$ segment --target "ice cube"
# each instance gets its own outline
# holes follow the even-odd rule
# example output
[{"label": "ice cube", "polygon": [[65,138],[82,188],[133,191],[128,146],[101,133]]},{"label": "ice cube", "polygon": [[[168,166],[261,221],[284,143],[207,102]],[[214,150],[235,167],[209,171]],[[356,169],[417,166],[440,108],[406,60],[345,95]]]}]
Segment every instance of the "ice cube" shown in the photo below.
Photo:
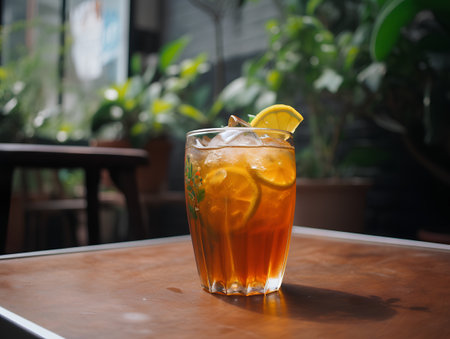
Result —
[{"label": "ice cube", "polygon": [[289,141],[282,139],[278,136],[276,137],[272,137],[268,135],[266,135],[260,138],[261,142],[266,146],[283,147],[283,148],[288,147],[293,147],[292,143],[289,142]]},{"label": "ice cube", "polygon": [[208,136],[203,136],[201,139],[197,138],[194,140],[194,144],[193,146],[197,148],[204,148],[208,146],[210,142],[210,138],[206,137]]},{"label": "ice cube", "polygon": [[227,129],[214,137],[209,144],[209,146],[214,148],[228,146],[258,146],[263,144],[262,142],[256,134],[250,131],[244,129],[236,128]]},{"label": "ice cube", "polygon": [[239,145],[242,146],[258,146],[263,145],[263,143],[259,137],[253,132],[252,132],[246,131],[248,132],[243,132],[239,134],[236,138],[233,139],[233,144]]}]

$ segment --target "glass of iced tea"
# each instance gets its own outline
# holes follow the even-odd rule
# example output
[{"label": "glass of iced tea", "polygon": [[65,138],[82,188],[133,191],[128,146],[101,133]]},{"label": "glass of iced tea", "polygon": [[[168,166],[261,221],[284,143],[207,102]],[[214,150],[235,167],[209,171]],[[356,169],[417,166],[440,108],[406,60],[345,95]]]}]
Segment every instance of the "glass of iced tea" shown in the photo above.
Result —
[{"label": "glass of iced tea", "polygon": [[280,288],[285,270],[294,214],[296,187],[296,170],[293,140],[290,132],[275,129],[244,127],[225,127],[192,131],[187,134],[185,157],[185,188],[187,212],[195,257],[202,287],[209,292],[230,295],[244,295],[265,294],[276,291]]}]

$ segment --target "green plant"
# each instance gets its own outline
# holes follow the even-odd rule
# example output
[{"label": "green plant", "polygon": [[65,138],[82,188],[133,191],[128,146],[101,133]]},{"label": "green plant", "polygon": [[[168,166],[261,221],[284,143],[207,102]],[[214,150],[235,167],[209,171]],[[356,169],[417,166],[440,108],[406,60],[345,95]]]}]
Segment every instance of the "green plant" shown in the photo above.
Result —
[{"label": "green plant", "polygon": [[[43,35],[47,37],[60,32],[61,28],[35,21],[37,22],[18,22],[12,25],[1,27],[0,49],[3,55],[3,63],[0,68],[0,140],[5,142],[21,142],[40,135],[48,117],[57,115],[57,109],[49,109],[48,104],[48,98],[57,91],[59,86],[55,67],[51,57],[54,52],[57,56],[56,50],[42,39]],[[25,46],[20,40],[27,30],[39,31],[36,43],[32,46]]]},{"label": "green plant", "polygon": [[343,155],[339,153],[339,148],[345,136],[346,129],[356,118],[371,118],[382,127],[393,132],[401,133],[407,147],[421,163],[446,182],[450,182],[450,169],[448,165],[450,138],[449,92],[450,84],[450,2],[436,0],[385,0],[345,1],[329,0],[291,1],[273,0],[281,10],[281,19],[268,21],[266,25],[269,40],[267,50],[261,57],[248,61],[243,68],[243,75],[229,84],[221,94],[221,99],[228,110],[249,114],[253,114],[262,108],[276,102],[285,103],[304,108],[306,127],[309,133],[309,146],[299,150],[299,171],[303,176],[320,177],[343,175],[351,162],[364,165],[367,161],[357,155],[372,154],[371,159],[381,159],[387,157],[371,146],[362,151],[360,146]]},{"label": "green plant", "polygon": [[136,147],[143,147],[150,138],[169,134],[183,139],[187,130],[213,123],[217,116],[218,110],[206,110],[211,91],[209,86],[196,86],[199,76],[208,70],[207,55],[201,54],[194,58],[176,62],[189,40],[186,36],[166,44],[159,52],[157,60],[152,60],[142,73],[138,57],[133,60],[135,72],[125,83],[112,85],[103,91],[103,98],[98,108],[93,115],[91,127],[93,132],[98,136],[105,136],[111,138],[126,138]]},{"label": "green plant", "polygon": [[[88,116],[86,107],[92,105],[96,98],[90,94],[91,90],[85,87],[73,77],[71,79],[64,70],[70,69],[70,61],[68,57],[71,46],[71,38],[67,36],[63,45],[55,42],[63,35],[67,35],[66,26],[39,20],[16,21],[12,24],[1,27],[0,48],[2,55],[2,63],[0,69],[0,140],[6,142],[50,142],[54,143],[72,141],[82,142],[88,138],[87,127]],[[77,105],[68,105],[66,99],[76,101]]]},{"label": "green plant", "polygon": [[299,152],[299,169],[302,175],[312,177],[326,177],[338,175],[338,162],[336,156],[345,126],[369,104],[370,99],[365,97],[360,85],[359,74],[364,71],[370,61],[368,45],[370,34],[370,26],[362,22],[364,17],[370,15],[370,1],[361,3],[356,1],[312,1],[292,3],[283,7],[278,0],[282,19],[267,21],[266,26],[268,37],[268,49],[262,56],[245,64],[243,71],[243,76],[230,83],[223,91],[220,98],[228,110],[252,114],[267,106],[277,102],[305,108],[306,117],[305,121],[310,133],[310,145]]}]

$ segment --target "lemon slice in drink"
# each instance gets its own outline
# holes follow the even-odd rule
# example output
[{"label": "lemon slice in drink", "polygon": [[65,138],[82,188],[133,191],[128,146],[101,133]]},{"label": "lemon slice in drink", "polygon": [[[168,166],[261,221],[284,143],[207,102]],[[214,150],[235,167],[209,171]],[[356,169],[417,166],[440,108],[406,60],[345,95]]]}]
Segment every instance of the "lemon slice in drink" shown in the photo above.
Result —
[{"label": "lemon slice in drink", "polygon": [[[271,151],[264,150],[268,153],[265,156],[264,166],[258,166],[252,167],[252,172],[256,179],[272,187],[282,189],[292,186],[296,180],[295,156],[293,151],[288,149],[274,151],[272,155]],[[267,107],[257,114],[251,123],[251,127],[270,128],[284,130],[293,133],[298,126],[303,120],[303,116],[291,106],[280,104]]]},{"label": "lemon slice in drink", "polygon": [[293,133],[297,127],[303,120],[303,116],[299,113],[292,107],[287,105],[280,104],[276,104],[268,107],[259,112],[252,121],[251,124],[252,127],[265,128],[270,128],[284,130]]},{"label": "lemon slice in drink", "polygon": [[250,174],[245,169],[230,166],[216,169],[207,174],[204,181],[205,197],[202,203],[207,209],[208,213],[205,213],[208,225],[217,230],[236,230],[243,227],[255,211],[259,203],[260,197],[260,189]]},{"label": "lemon slice in drink", "polygon": [[296,181],[296,173],[295,158],[293,150],[287,149],[283,150],[277,149],[265,150],[264,161],[261,166],[257,163],[251,165],[252,173],[257,180],[273,188],[280,189],[284,189],[293,185]]}]

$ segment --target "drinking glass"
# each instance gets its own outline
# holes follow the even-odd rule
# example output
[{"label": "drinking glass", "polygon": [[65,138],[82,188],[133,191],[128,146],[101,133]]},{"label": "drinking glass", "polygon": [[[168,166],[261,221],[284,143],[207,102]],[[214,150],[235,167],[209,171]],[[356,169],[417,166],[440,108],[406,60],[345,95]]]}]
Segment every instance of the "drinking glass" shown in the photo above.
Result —
[{"label": "drinking glass", "polygon": [[186,204],[191,237],[198,271],[202,287],[209,292],[230,295],[244,295],[265,294],[276,291],[280,288],[285,270],[294,214],[296,189],[296,168],[292,133],[274,129],[243,127],[225,127],[192,131],[187,134],[185,153],[185,188]]}]

